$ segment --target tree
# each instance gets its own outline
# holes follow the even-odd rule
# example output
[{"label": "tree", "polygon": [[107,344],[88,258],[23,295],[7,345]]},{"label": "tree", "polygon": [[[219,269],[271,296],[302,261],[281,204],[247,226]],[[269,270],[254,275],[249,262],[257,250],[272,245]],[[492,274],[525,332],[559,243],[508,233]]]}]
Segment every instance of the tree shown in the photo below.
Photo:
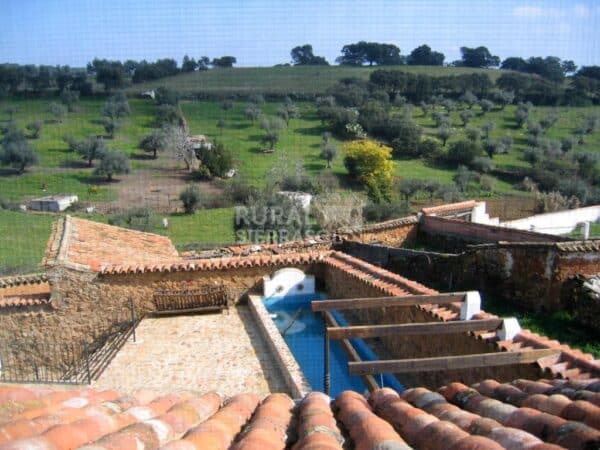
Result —
[{"label": "tree", "polygon": [[122,117],[126,116],[130,114],[130,109],[128,101],[126,96],[122,93],[117,93],[107,99],[103,106],[102,111],[102,115],[111,119],[118,119]]},{"label": "tree", "polygon": [[600,66],[584,66],[579,69],[579,70],[576,75],[578,77],[583,77],[590,78],[598,80],[600,80]]},{"label": "tree", "polygon": [[432,51],[428,45],[421,45],[413,50],[407,58],[407,65],[412,65],[442,66],[444,62],[445,57],[443,53]]},{"label": "tree", "polygon": [[475,113],[471,110],[464,110],[459,113],[459,117],[460,117],[462,121],[464,126],[466,127],[469,122],[475,115]]},{"label": "tree", "polygon": [[59,103],[55,102],[52,102],[49,106],[48,110],[55,118],[59,123],[63,123],[62,122],[67,112],[67,108],[63,105]]},{"label": "tree", "polygon": [[500,153],[509,153],[512,147],[514,142],[512,136],[508,135],[505,135],[507,136],[503,136],[500,140],[500,143],[502,147]]},{"label": "tree", "polygon": [[75,143],[76,147],[75,148],[76,152],[84,159],[87,161],[89,167],[93,167],[93,161],[98,159],[102,159],[108,151],[108,149],[103,139],[94,137],[88,137],[87,139],[80,142]]},{"label": "tree", "polygon": [[73,91],[69,89],[64,89],[61,93],[60,97],[62,102],[67,108],[69,112],[73,112],[76,108],[75,105],[79,102],[79,98],[80,94],[79,91]]},{"label": "tree", "polygon": [[222,135],[223,131],[223,130],[226,126],[226,123],[224,119],[219,119],[217,122],[216,126],[219,130],[219,134]]},{"label": "tree", "polygon": [[197,155],[203,169],[204,173],[208,178],[219,177],[224,177],[233,165],[233,157],[230,151],[219,141],[215,141],[211,148],[205,146],[200,148],[197,152]]},{"label": "tree", "polygon": [[39,159],[36,152],[21,132],[15,132],[13,133],[7,133],[2,140],[2,151],[0,154],[0,163],[11,166],[17,170],[19,174],[24,173],[26,167],[37,163]]},{"label": "tree", "polygon": [[561,140],[561,152],[566,153],[573,149],[577,143],[577,141],[572,137],[566,137]]},{"label": "tree", "polygon": [[398,65],[403,63],[403,59],[400,55],[400,49],[396,46],[392,44],[385,44],[381,43],[360,41],[359,43],[345,45],[341,51],[342,55],[336,59],[342,65],[362,65],[367,62],[371,67],[373,64],[382,65]]},{"label": "tree", "polygon": [[249,103],[246,107],[244,113],[245,117],[248,119],[253,123],[259,118],[262,113],[262,112],[258,104],[254,103]]},{"label": "tree", "polygon": [[157,158],[157,153],[164,150],[166,146],[166,138],[164,129],[153,129],[150,134],[144,137],[140,143],[140,147],[147,152],[152,152],[154,160]]},{"label": "tree", "polygon": [[43,123],[41,120],[36,120],[26,125],[26,127],[31,133],[30,137],[34,139],[35,139],[39,138]]},{"label": "tree", "polygon": [[481,130],[478,128],[471,126],[465,128],[465,133],[468,139],[472,142],[478,142],[481,136]]},{"label": "tree", "polygon": [[104,155],[95,171],[95,174],[105,176],[108,181],[112,181],[115,174],[126,174],[130,172],[130,166],[128,157],[124,153],[116,151],[107,151]]},{"label": "tree", "polygon": [[178,106],[179,104],[180,96],[178,92],[172,89],[168,88],[164,86],[161,86],[155,89],[155,101],[157,105],[165,105],[165,104],[169,105]]},{"label": "tree", "polygon": [[563,60],[561,63],[561,68],[563,71],[565,75],[574,73],[577,71],[577,67],[573,60]]},{"label": "tree", "polygon": [[202,201],[202,195],[199,188],[195,185],[189,185],[180,193],[179,198],[183,205],[184,209],[187,214],[191,214],[195,212],[200,206]]},{"label": "tree", "polygon": [[123,86],[125,81],[124,76],[125,70],[121,62],[117,61],[112,61],[95,59],[91,64],[93,72],[96,74],[96,80],[99,84],[103,84],[106,93]]},{"label": "tree", "polygon": [[285,121],[286,125],[289,125],[289,121],[293,118],[298,118],[300,115],[298,107],[293,103],[289,97],[286,97],[285,103],[278,109],[277,114],[281,119]]},{"label": "tree", "polygon": [[269,144],[269,148],[271,151],[279,140],[281,130],[285,128],[285,122],[278,117],[268,116],[263,116],[260,123],[261,128],[265,131],[265,135],[262,139],[262,141]]},{"label": "tree", "polygon": [[159,106],[156,110],[156,122],[158,126],[166,126],[177,125],[183,122],[183,115],[179,107],[172,105],[168,104],[164,104]]},{"label": "tree", "polygon": [[477,143],[470,140],[460,140],[450,144],[448,152],[448,160],[453,163],[460,165],[461,164],[467,165],[471,163],[474,158],[481,155],[481,148]]},{"label": "tree", "polygon": [[186,166],[187,171],[191,173],[198,160],[196,153],[191,143],[190,144],[188,133],[183,127],[177,126],[169,126],[165,128],[165,148],[166,148],[173,152],[175,157],[182,160]]},{"label": "tree", "polygon": [[326,168],[331,168],[331,163],[337,156],[339,152],[338,147],[334,143],[330,142],[322,142],[321,149],[320,157],[327,162]]},{"label": "tree", "polygon": [[515,118],[517,125],[518,128],[522,128],[529,118],[529,109],[520,105],[515,112]]},{"label": "tree", "polygon": [[559,119],[558,115],[554,113],[549,113],[541,119],[539,123],[541,127],[545,130],[547,130],[556,124],[556,123]]},{"label": "tree", "polygon": [[445,147],[447,141],[450,137],[454,135],[454,130],[451,128],[446,126],[442,126],[437,130],[436,135],[442,142],[442,146]]},{"label": "tree", "polygon": [[398,186],[398,190],[404,199],[406,205],[408,205],[410,198],[417,194],[423,187],[423,183],[422,180],[416,179],[412,179],[408,178],[410,179],[405,179],[401,180]]},{"label": "tree", "polygon": [[500,105],[500,110],[502,110],[509,104],[513,103],[515,96],[514,92],[498,89],[493,92],[493,97],[496,102]]},{"label": "tree", "polygon": [[190,72],[194,72],[198,66],[198,63],[192,58],[191,58],[187,55],[185,55],[182,62],[181,71],[186,73]]},{"label": "tree", "polygon": [[316,56],[313,54],[313,50],[311,44],[305,44],[305,45],[294,47],[291,51],[291,57],[294,65],[328,65],[328,63],[324,57]]},{"label": "tree", "polygon": [[492,131],[496,128],[496,123],[493,121],[488,121],[482,126],[482,130],[485,135],[485,137],[488,141],[490,139],[490,135]]},{"label": "tree", "polygon": [[476,174],[463,165],[460,165],[457,170],[456,174],[453,176],[453,180],[458,188],[461,192],[465,192],[468,186],[471,181],[475,180]]},{"label": "tree", "polygon": [[118,120],[110,118],[105,118],[103,121],[103,126],[107,135],[109,139],[113,139],[114,137],[115,132],[120,128],[121,124]]},{"label": "tree", "polygon": [[345,153],[344,164],[350,175],[364,185],[371,200],[377,203],[390,200],[393,174],[393,165],[391,159],[391,148],[382,145],[372,140],[363,139],[349,142],[344,147]]},{"label": "tree", "polygon": [[483,143],[483,148],[486,153],[490,159],[494,159],[493,158],[494,155],[501,152],[501,145],[498,141],[490,139],[486,139]]},{"label": "tree", "polygon": [[545,58],[537,57],[532,57],[527,60],[527,66],[526,70],[527,72],[536,74],[553,82],[560,83],[564,80],[564,72],[560,60],[558,57],[549,56]]},{"label": "tree", "polygon": [[474,158],[470,165],[475,171],[482,173],[487,173],[494,169],[494,164],[491,158],[478,156]]},{"label": "tree", "polygon": [[460,98],[461,101],[467,104],[469,109],[472,109],[473,106],[479,102],[479,100],[477,96],[473,94],[470,90],[467,90]]},{"label": "tree", "polygon": [[207,56],[203,56],[199,58],[197,62],[197,66],[199,71],[205,71],[209,69],[210,61],[209,57]]},{"label": "tree", "polygon": [[236,57],[230,56],[221,56],[223,57],[213,59],[211,64],[215,67],[224,68],[231,68],[237,61]]},{"label": "tree", "polygon": [[461,62],[463,66],[467,67],[484,68],[495,67],[500,64],[500,60],[498,56],[493,56],[485,46],[481,46],[476,48],[461,47],[462,60]]},{"label": "tree", "polygon": [[494,106],[494,103],[491,101],[486,99],[482,99],[481,101],[480,99],[479,105],[481,109],[482,115],[492,110]]},{"label": "tree", "polygon": [[411,157],[418,156],[419,152],[419,148],[418,148],[422,133],[422,129],[412,120],[405,118],[394,118],[389,121],[389,128],[394,133],[390,136],[392,143],[394,156],[407,157]]},{"label": "tree", "polygon": [[522,72],[526,72],[527,70],[528,64],[523,58],[519,57],[508,57],[502,61],[500,68],[504,70],[510,70]]}]

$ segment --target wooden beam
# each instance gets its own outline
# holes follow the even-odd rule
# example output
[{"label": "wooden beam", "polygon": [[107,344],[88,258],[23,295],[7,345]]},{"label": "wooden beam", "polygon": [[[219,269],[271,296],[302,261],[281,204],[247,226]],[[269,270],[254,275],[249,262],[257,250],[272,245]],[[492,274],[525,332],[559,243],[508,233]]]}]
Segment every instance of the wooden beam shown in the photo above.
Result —
[{"label": "wooden beam", "polygon": [[399,296],[386,297],[364,298],[321,300],[316,300],[311,302],[312,310],[315,311],[344,310],[351,309],[363,309],[384,307],[409,306],[431,304],[446,304],[460,302],[464,300],[466,292],[457,292],[455,293],[448,293],[433,295],[421,295]]},{"label": "wooden beam", "polygon": [[[347,355],[349,360],[353,362],[359,362],[363,361],[358,353],[349,340],[341,340],[340,343],[343,349]],[[361,378],[366,386],[369,390],[371,392],[379,388],[379,386],[375,379],[372,375],[362,375]],[[335,327],[340,326],[330,312],[324,312],[326,322],[330,325]]]},{"label": "wooden beam", "polygon": [[420,335],[451,334],[474,331],[485,331],[498,329],[502,325],[503,319],[486,319],[484,320],[475,320],[419,323],[378,325],[368,325],[341,327],[332,327],[328,328],[329,335],[330,339],[334,339],[369,338],[394,335],[395,336]]},{"label": "wooden beam", "polygon": [[558,354],[562,351],[555,349],[535,349],[537,350],[491,353],[425,358],[355,362],[349,362],[349,375],[359,375],[385,373],[402,373],[421,372],[475,368],[482,367],[532,363],[544,357]]}]

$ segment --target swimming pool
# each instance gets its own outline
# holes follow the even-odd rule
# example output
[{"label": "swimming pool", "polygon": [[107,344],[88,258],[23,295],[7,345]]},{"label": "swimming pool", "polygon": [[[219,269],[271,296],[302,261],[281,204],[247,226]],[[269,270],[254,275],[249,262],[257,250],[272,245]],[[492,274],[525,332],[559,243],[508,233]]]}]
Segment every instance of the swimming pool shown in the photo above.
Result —
[{"label": "swimming pool", "polygon": [[[264,299],[264,304],[271,317],[297,361],[313,389],[318,390],[323,390],[324,361],[323,322],[320,315],[312,312],[310,301],[317,299],[325,299],[324,294],[313,294],[286,296],[282,297],[269,297]],[[367,389],[360,376],[352,376],[348,375],[347,357],[338,341],[331,341],[330,348],[330,362],[331,384],[330,395],[335,396],[345,390],[363,392]]]}]

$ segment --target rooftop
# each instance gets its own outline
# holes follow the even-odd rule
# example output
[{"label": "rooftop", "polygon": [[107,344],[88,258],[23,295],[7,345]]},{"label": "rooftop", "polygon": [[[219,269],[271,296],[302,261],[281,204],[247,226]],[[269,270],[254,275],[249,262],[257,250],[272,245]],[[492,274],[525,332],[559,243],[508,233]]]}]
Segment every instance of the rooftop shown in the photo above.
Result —
[{"label": "rooftop", "polygon": [[346,448],[363,449],[488,449],[591,449],[600,446],[600,382],[596,380],[574,382],[558,380],[517,380],[503,385],[491,379],[470,387],[459,383],[451,383],[435,392],[422,388],[410,389],[400,394],[388,388],[376,390],[367,397],[352,391],[346,391],[333,400],[320,392],[312,392],[295,402],[285,394],[271,394],[263,398],[254,394],[239,394],[226,397],[214,392],[182,392],[166,394],[144,389],[125,395],[114,390],[76,389],[65,391],[27,386],[0,386],[0,446],[3,450],[84,448],[88,450],[158,448],[173,450],[259,449],[263,450],[293,448],[297,450],[321,449],[330,450]]}]

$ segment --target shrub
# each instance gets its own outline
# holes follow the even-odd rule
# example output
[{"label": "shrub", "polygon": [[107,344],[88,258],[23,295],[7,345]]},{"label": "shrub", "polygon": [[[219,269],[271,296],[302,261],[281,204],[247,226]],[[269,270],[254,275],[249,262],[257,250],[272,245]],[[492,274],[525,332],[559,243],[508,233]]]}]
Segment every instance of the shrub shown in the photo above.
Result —
[{"label": "shrub", "polygon": [[474,158],[470,166],[472,168],[478,172],[483,173],[487,173],[493,170],[495,166],[493,160],[488,157],[479,156]]},{"label": "shrub", "polygon": [[26,125],[26,127],[31,133],[30,137],[34,139],[40,138],[39,137],[42,129],[43,123],[41,120],[36,120]]},{"label": "shrub", "polygon": [[253,186],[249,184],[246,180],[242,179],[233,179],[227,186],[225,190],[226,196],[235,204],[248,204],[250,200],[258,195],[258,190]]},{"label": "shrub", "polygon": [[180,193],[179,198],[183,205],[185,212],[188,214],[194,213],[201,205],[202,200],[202,196],[200,191],[198,187],[194,185],[189,185]]},{"label": "shrub", "polygon": [[211,148],[202,147],[197,151],[198,157],[203,167],[207,169],[210,178],[215,177],[224,177],[228,171],[233,167],[233,158],[231,153],[221,142],[215,141]]},{"label": "shrub", "polygon": [[574,197],[569,198],[564,196],[558,192],[554,191],[547,193],[537,193],[535,201],[535,213],[543,213],[552,212],[575,208],[579,207],[579,201]]},{"label": "shrub", "polygon": [[128,173],[130,172],[130,166],[128,157],[122,152],[108,150],[103,156],[98,166],[95,171],[95,174],[106,176],[108,181],[112,181],[114,175]]},{"label": "shrub", "polygon": [[491,193],[494,191],[495,185],[496,182],[494,178],[488,175],[482,175],[479,179],[479,184],[481,189],[486,192]]},{"label": "shrub", "polygon": [[405,202],[375,203],[369,202],[363,209],[363,217],[366,222],[380,222],[400,217],[407,216],[410,214],[410,210]]},{"label": "shrub", "polygon": [[391,159],[391,150],[390,148],[369,140],[350,141],[345,146],[346,155],[344,159],[344,164],[351,176],[362,183],[371,199],[376,203],[383,201],[389,201],[391,196],[391,188],[393,173],[393,167]]},{"label": "shrub", "polygon": [[443,155],[443,151],[439,141],[429,138],[424,138],[418,145],[418,155],[430,161],[434,161],[438,159]]},{"label": "shrub", "polygon": [[465,192],[471,182],[477,178],[477,174],[471,171],[466,167],[462,165],[458,167],[456,174],[453,176],[453,180],[458,188],[461,192]]},{"label": "shrub", "polygon": [[450,145],[448,153],[448,161],[457,165],[469,165],[475,157],[480,156],[482,152],[481,146],[471,140],[461,140],[454,142]]}]

